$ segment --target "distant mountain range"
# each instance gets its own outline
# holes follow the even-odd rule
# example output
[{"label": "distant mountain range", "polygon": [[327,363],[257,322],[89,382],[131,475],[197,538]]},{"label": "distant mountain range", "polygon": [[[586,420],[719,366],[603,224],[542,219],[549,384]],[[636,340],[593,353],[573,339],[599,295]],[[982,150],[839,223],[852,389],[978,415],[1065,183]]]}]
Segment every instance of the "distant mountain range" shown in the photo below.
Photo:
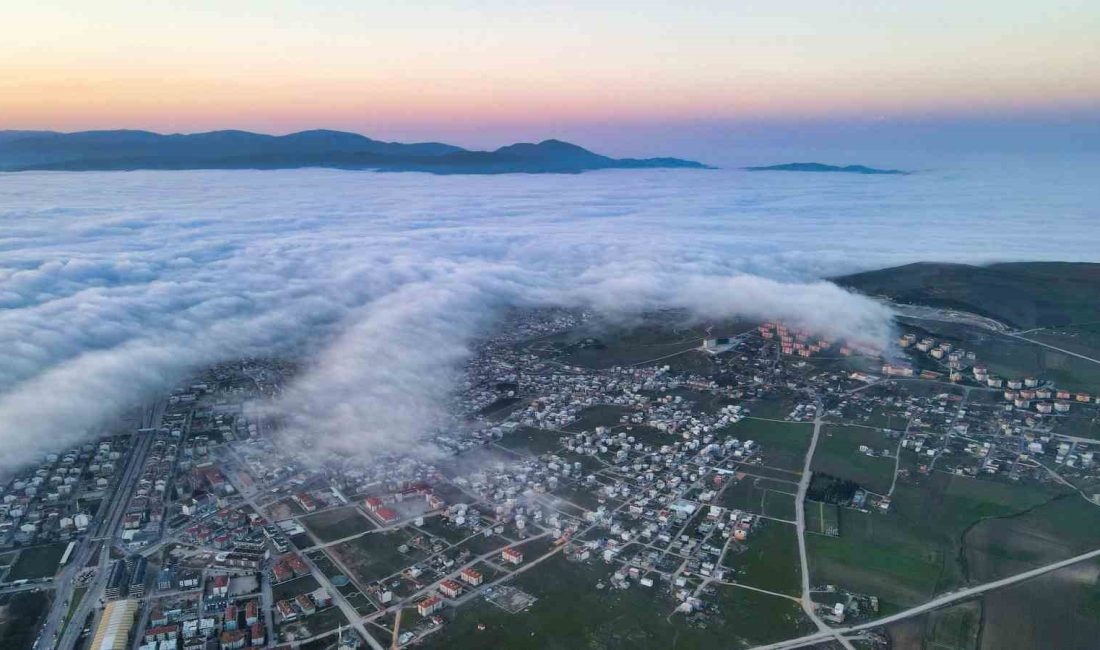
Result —
[{"label": "distant mountain range", "polygon": [[701,163],[673,158],[614,159],[559,140],[514,144],[491,151],[476,151],[437,142],[407,144],[374,140],[355,133],[326,130],[313,130],[278,136],[231,130],[191,134],[164,134],[132,130],[113,130],[66,133],[43,131],[0,131],[0,171],[52,170],[67,171],[162,169],[276,169],[314,167],[392,171],[419,171],[441,174],[554,173],[577,173],[590,170],[620,168],[709,168]]},{"label": "distant mountain range", "polygon": [[880,175],[906,175],[911,172],[889,169],[878,169],[859,165],[837,166],[812,162],[810,163],[791,163],[768,166],[752,167],[744,168],[749,171],[780,171],[803,172],[831,172]]}]

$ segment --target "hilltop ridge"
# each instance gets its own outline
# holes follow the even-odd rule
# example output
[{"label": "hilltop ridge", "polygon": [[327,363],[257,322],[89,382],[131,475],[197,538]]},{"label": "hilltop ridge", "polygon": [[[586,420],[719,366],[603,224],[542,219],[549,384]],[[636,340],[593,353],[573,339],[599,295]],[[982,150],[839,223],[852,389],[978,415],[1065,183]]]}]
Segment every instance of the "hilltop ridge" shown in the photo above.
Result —
[{"label": "hilltop ridge", "polygon": [[421,171],[441,174],[552,173],[577,173],[589,170],[619,168],[708,168],[702,163],[674,158],[618,159],[598,154],[577,145],[552,139],[536,143],[516,143],[490,151],[477,151],[439,142],[401,143],[375,140],[356,133],[319,129],[278,136],[237,130],[225,130],[191,134],[163,134],[138,130],[113,130],[66,133],[34,131],[0,131],[0,171],[56,170],[61,171],[98,171],[152,169],[272,169],[319,167],[389,171]]}]

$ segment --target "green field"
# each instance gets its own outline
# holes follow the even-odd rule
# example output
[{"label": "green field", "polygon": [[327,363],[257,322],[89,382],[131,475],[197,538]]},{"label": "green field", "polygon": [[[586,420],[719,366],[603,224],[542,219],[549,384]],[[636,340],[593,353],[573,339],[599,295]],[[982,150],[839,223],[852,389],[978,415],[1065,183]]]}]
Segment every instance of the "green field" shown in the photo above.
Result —
[{"label": "green field", "polygon": [[889,514],[865,513],[843,508],[839,509],[841,537],[835,539],[811,534],[807,539],[813,585],[836,584],[858,592],[879,596],[887,605],[902,606],[917,604],[936,594],[957,587],[964,581],[966,567],[961,555],[964,534],[980,520],[1022,513],[1051,499],[1057,494],[1049,489],[937,474],[928,477],[920,484],[899,483],[894,496],[894,506]]},{"label": "green field", "polygon": [[814,533],[825,535],[830,528],[839,530],[840,510],[836,504],[825,503],[807,500],[805,504],[806,530],[809,533]]},{"label": "green field", "polygon": [[1030,339],[1040,341],[1059,348],[1094,358],[1100,358],[1100,323],[1086,324],[1046,329],[1030,332],[1024,335]]},{"label": "green field", "polygon": [[810,563],[812,585],[834,584],[853,591],[879,596],[884,602],[898,606],[918,604],[934,593],[946,566],[953,562],[940,536],[921,526],[914,526],[895,516],[864,513],[849,509],[840,509],[841,536],[837,538],[809,535],[806,540]]},{"label": "green field", "polygon": [[741,403],[746,408],[753,418],[784,420],[803,397],[781,392]]},{"label": "green field", "polygon": [[871,295],[884,295],[900,302],[958,309],[992,317],[1019,328],[1047,327],[1100,321],[1100,264],[1048,262],[1027,262],[973,266],[960,264],[920,263],[850,275],[836,279],[839,283]]},{"label": "green field", "polygon": [[347,506],[318,513],[300,518],[300,523],[322,542],[329,542],[347,537],[375,528],[354,506]]},{"label": "green field", "polygon": [[361,584],[381,579],[393,574],[425,557],[427,553],[410,547],[408,555],[398,552],[398,547],[406,543],[416,535],[415,531],[403,530],[371,533],[328,548],[329,552],[339,557],[343,565],[353,572]]},{"label": "green field", "polygon": [[59,562],[67,546],[67,542],[26,548],[21,551],[18,558],[12,566],[7,576],[8,582],[22,579],[33,579],[51,577],[59,570]]},{"label": "green field", "polygon": [[1071,493],[1044,503],[1018,516],[985,520],[968,530],[965,539],[964,555],[967,573],[972,580],[983,581],[995,579],[1056,561],[1100,547],[1100,508]]},{"label": "green field", "polygon": [[801,593],[800,563],[796,528],[792,525],[773,521],[763,521],[755,527],[746,542],[747,549],[739,553],[728,552],[723,564],[735,570],[732,580],[765,590],[797,596]]},{"label": "green field", "polygon": [[764,503],[763,514],[767,516],[789,521],[794,521],[796,517],[795,506],[796,497],[791,494],[774,490],[768,490],[764,498]]},{"label": "green field", "polygon": [[308,593],[317,589],[321,585],[310,575],[305,575],[300,577],[281,583],[272,586],[273,597],[276,601],[288,599],[304,593]]},{"label": "green field", "polygon": [[795,602],[735,587],[717,587],[714,595],[706,598],[718,606],[701,620],[704,624],[690,624],[680,615],[670,616],[676,602],[662,596],[662,587],[645,588],[636,585],[626,590],[595,589],[595,583],[606,579],[613,569],[600,563],[590,566],[571,563],[557,554],[537,570],[521,574],[509,583],[537,597],[538,601],[522,614],[510,615],[481,599],[446,614],[454,619],[440,632],[429,637],[424,646],[430,648],[466,649],[497,648],[537,648],[551,650],[574,650],[578,648],[621,648],[656,649],[739,648],[795,636],[811,629]]},{"label": "green field", "polygon": [[938,650],[973,650],[977,648],[981,630],[981,602],[967,602],[952,607],[931,612],[927,617],[925,632],[925,647]]},{"label": "green field", "polygon": [[537,455],[558,450],[562,447],[559,441],[563,434],[559,432],[523,426],[510,433],[505,434],[497,444],[508,449],[525,452]]},{"label": "green field", "polygon": [[[602,368],[640,364],[669,355],[700,347],[705,332],[703,328],[677,327],[672,320],[659,315],[643,316],[644,322],[632,327],[609,326],[605,327],[594,327],[584,332],[571,332],[550,337],[538,343],[537,347],[562,351],[558,359],[562,364],[592,368]],[[594,345],[582,345],[582,339],[593,336],[598,342]],[[659,363],[668,364],[678,361],[681,357],[672,357]],[[703,361],[710,361],[701,355]]]},{"label": "green field", "polygon": [[[895,462],[893,457],[882,457],[877,454],[883,450],[887,450],[892,454],[897,450],[897,441],[889,439],[879,430],[865,427],[829,425],[823,428],[815,451],[811,470],[852,481],[873,492],[884,494],[888,492],[893,478]],[[872,457],[858,451],[861,444],[870,447],[876,455]]]},{"label": "green field", "polygon": [[724,436],[736,437],[743,441],[752,440],[762,447],[760,452],[766,466],[800,473],[803,466],[805,455],[812,437],[812,425],[808,423],[784,422],[751,418],[749,417],[729,426],[723,432]]},{"label": "green field", "polygon": [[0,594],[0,648],[8,649],[31,648],[34,643],[39,627],[50,608],[50,592],[44,591],[37,592],[25,591],[9,594]]},{"label": "green field", "polygon": [[747,477],[742,480],[728,485],[722,493],[719,499],[719,505],[729,508],[742,510],[750,513],[759,514],[763,513],[764,500],[767,490],[756,485],[755,479]]},{"label": "green field", "polygon": [[291,622],[278,625],[276,633],[282,641],[299,640],[312,637],[336,629],[341,626],[347,626],[348,622],[338,607],[331,606],[310,616],[305,616]]},{"label": "green field", "polygon": [[573,432],[590,431],[599,426],[611,428],[619,425],[621,416],[632,411],[624,407],[612,405],[599,405],[586,408],[579,413],[577,419],[565,427],[565,430]]}]

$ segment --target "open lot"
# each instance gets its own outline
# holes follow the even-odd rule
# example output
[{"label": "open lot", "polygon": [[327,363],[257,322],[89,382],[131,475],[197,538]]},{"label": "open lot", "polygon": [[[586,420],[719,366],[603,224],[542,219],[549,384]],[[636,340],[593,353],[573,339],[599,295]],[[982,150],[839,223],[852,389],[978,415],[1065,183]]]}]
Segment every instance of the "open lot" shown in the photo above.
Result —
[{"label": "open lot", "polygon": [[[877,429],[867,427],[829,425],[824,427],[814,454],[811,470],[852,481],[873,492],[885,495],[889,490],[894,472],[897,441],[889,438]],[[859,451],[861,446],[869,448],[873,455]],[[884,450],[891,454],[888,458],[881,455]]]},{"label": "open lot", "polygon": [[795,495],[775,490],[768,490],[764,498],[764,503],[763,514],[767,516],[794,522],[796,516],[795,499]]},{"label": "open lot", "polygon": [[527,452],[536,455],[554,451],[561,448],[559,440],[562,434],[558,432],[523,426],[510,433],[506,434],[497,444],[508,449]]},{"label": "open lot", "polygon": [[1067,494],[1037,506],[1017,516],[982,520],[967,531],[964,538],[964,558],[968,577],[973,581],[988,581],[1053,562],[1100,547],[1100,507],[1087,502],[1076,494]]},{"label": "open lot", "polygon": [[985,595],[982,621],[981,650],[998,650],[1006,648],[1057,648],[1061,650],[1091,650],[1097,647],[1097,640],[1100,636],[1100,594],[1097,583],[1100,565],[1094,561],[1079,564]]},{"label": "open lot", "polygon": [[43,591],[37,592],[25,591],[9,594],[0,594],[0,648],[8,649],[31,648],[34,642],[40,626],[50,607],[50,592]]},{"label": "open lot", "polygon": [[53,576],[59,569],[59,562],[67,546],[67,543],[59,543],[26,548],[21,551],[18,558],[11,567],[7,576],[8,582],[22,579],[35,579]]},{"label": "open lot", "polygon": [[619,426],[621,416],[632,412],[624,407],[612,405],[599,405],[586,408],[578,413],[576,420],[565,427],[565,430],[573,432],[588,431],[594,430],[597,426],[612,427]]},{"label": "open lot", "polygon": [[304,593],[308,593],[317,589],[320,585],[311,575],[306,575],[271,586],[273,597],[276,601],[288,599]]},{"label": "open lot", "polygon": [[657,585],[650,589],[635,585],[626,590],[596,589],[596,583],[607,578],[611,570],[602,564],[590,565],[574,564],[558,555],[547,561],[544,570],[522,574],[508,583],[524,590],[539,599],[524,614],[510,615],[480,599],[458,610],[445,613],[453,621],[426,641],[425,647],[455,649],[507,647],[573,650],[577,648],[611,648],[668,649],[716,647],[739,648],[779,639],[810,629],[795,602],[735,587],[719,587],[716,591],[717,609],[699,620],[706,624],[690,623],[680,615],[669,616],[676,603],[661,596]]},{"label": "open lot", "polygon": [[801,586],[800,565],[796,529],[794,525],[771,521],[764,521],[755,528],[745,544],[746,550],[739,553],[728,553],[724,563],[736,572],[734,579],[741,583],[762,589],[795,596],[800,594]]},{"label": "open lot", "polygon": [[1046,489],[937,474],[923,479],[919,484],[899,483],[890,514],[866,513],[844,508],[839,509],[841,536],[836,538],[813,535],[807,537],[812,583],[816,585],[831,583],[862,593],[879,596],[883,602],[883,612],[888,613],[891,608],[915,604],[962,584],[965,579],[965,564],[960,560],[964,533],[979,521],[1021,513],[1048,501],[1058,494]]},{"label": "open lot", "polygon": [[785,422],[752,418],[746,418],[726,428],[725,434],[743,440],[752,440],[761,446],[761,455],[766,466],[792,471],[794,481],[802,467],[804,458],[812,436],[812,425],[808,423]]},{"label": "open lot", "polygon": [[312,615],[303,617],[291,622],[278,625],[277,632],[281,641],[287,642],[305,639],[348,625],[347,619],[343,615],[338,607],[331,606]]},{"label": "open lot", "polygon": [[402,530],[371,533],[337,545],[329,547],[328,551],[339,557],[340,561],[352,571],[361,584],[381,579],[393,574],[407,566],[426,556],[425,552],[409,546],[408,553],[402,553],[397,549],[417,535],[416,531]]},{"label": "open lot", "polygon": [[299,518],[299,522],[316,537],[323,542],[328,542],[358,534],[374,528],[373,524],[353,506],[346,506]]}]

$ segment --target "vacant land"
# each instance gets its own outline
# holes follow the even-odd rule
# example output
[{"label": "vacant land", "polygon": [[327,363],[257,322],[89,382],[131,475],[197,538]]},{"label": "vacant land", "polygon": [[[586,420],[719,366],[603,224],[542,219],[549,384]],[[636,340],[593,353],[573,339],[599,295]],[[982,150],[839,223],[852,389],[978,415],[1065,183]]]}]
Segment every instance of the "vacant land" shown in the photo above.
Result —
[{"label": "vacant land", "polygon": [[277,601],[292,598],[300,594],[312,592],[320,586],[318,582],[310,575],[306,575],[271,586],[272,587],[273,598]]},{"label": "vacant land", "polygon": [[731,648],[746,647],[804,633],[811,629],[795,602],[735,587],[716,587],[716,608],[699,620],[706,625],[694,624],[680,615],[670,615],[676,602],[661,597],[661,587],[648,588],[635,586],[627,590],[597,589],[596,584],[607,579],[612,569],[601,564],[587,565],[570,563],[559,555],[547,561],[544,570],[522,574],[508,583],[529,593],[538,599],[524,614],[510,615],[480,599],[452,613],[453,622],[426,641],[426,647],[456,649],[506,647],[572,650],[579,648],[691,649],[713,647]]},{"label": "vacant land", "polygon": [[292,641],[310,638],[348,624],[347,620],[340,611],[338,607],[331,606],[312,615],[304,617],[289,623],[283,623],[278,626],[277,633],[282,641]]},{"label": "vacant land", "polygon": [[576,420],[565,427],[566,431],[577,432],[594,430],[598,425],[610,428],[620,425],[621,416],[630,413],[630,409],[624,407],[611,405],[600,405],[586,408],[579,413]]},{"label": "vacant land", "polygon": [[352,571],[361,584],[385,578],[426,556],[425,552],[409,546],[406,554],[397,550],[415,536],[415,531],[404,530],[372,533],[329,547],[329,551],[338,557],[342,563]]},{"label": "vacant land", "polygon": [[[866,427],[829,425],[824,428],[813,458],[812,470],[854,482],[866,489],[879,494],[886,494],[889,490],[894,474],[897,441],[889,438],[878,429]],[[866,447],[870,452],[861,451],[860,447]],[[889,455],[883,456],[883,451]]]},{"label": "vacant land", "polygon": [[986,519],[976,524],[966,532],[964,539],[964,559],[968,577],[973,581],[984,582],[1053,562],[1100,547],[1100,508],[1086,501],[1076,494],[1066,494],[1014,516]]},{"label": "vacant land", "polygon": [[984,599],[983,624],[981,638],[981,650],[999,650],[1005,648],[1057,648],[1061,650],[1091,650],[1097,647],[1096,639],[1100,637],[1100,595],[1097,584],[1100,565],[1094,561],[1067,567],[1041,577],[986,594]]},{"label": "vacant land", "polygon": [[375,527],[353,506],[347,506],[303,517],[298,521],[316,537],[323,542],[329,542],[347,537],[370,530]]},{"label": "vacant land", "polygon": [[701,328],[676,328],[667,319],[647,318],[647,322],[634,327],[592,327],[584,332],[574,332],[547,338],[532,347],[561,351],[558,359],[561,363],[592,368],[602,368],[640,364],[699,347],[706,332]]},{"label": "vacant land", "polygon": [[1060,494],[1048,489],[936,474],[916,483],[899,483],[894,496],[894,506],[889,514],[866,513],[840,508],[840,538],[807,536],[812,583],[816,585],[831,583],[859,592],[880,596],[886,613],[892,607],[917,604],[934,595],[957,587],[966,580],[963,539],[969,529],[980,521],[1021,513],[1047,502]]},{"label": "vacant land", "polygon": [[810,555],[811,583],[815,585],[834,584],[856,592],[879,596],[885,605],[900,606],[918,604],[933,594],[945,565],[953,561],[943,543],[934,533],[919,525],[913,525],[896,516],[867,513],[843,508],[839,511],[841,536],[836,538],[817,535],[806,536],[807,548]]},{"label": "vacant land", "polygon": [[813,533],[825,535],[829,535],[831,531],[839,531],[840,508],[835,504],[807,500],[805,505],[806,527],[807,533]]},{"label": "vacant land", "polygon": [[18,558],[12,566],[7,577],[8,581],[24,579],[35,579],[53,576],[59,569],[59,562],[67,546],[67,542],[26,548],[21,551]]},{"label": "vacant land", "polygon": [[796,596],[800,594],[801,586],[800,566],[796,528],[792,525],[773,521],[765,521],[754,529],[746,543],[747,549],[739,553],[728,553],[724,563],[736,572],[733,579],[744,584],[770,591]]},{"label": "vacant land", "polygon": [[982,605],[980,601],[972,601],[928,613],[925,633],[925,647],[941,650],[974,650],[977,646],[982,627]]},{"label": "vacant land", "polygon": [[[749,513],[771,517],[788,521],[793,521],[795,517],[795,494],[798,484],[788,481],[755,476],[748,474],[740,474],[727,480],[731,481],[725,488],[718,501],[718,505],[728,508],[741,510]],[[753,472],[758,468],[752,468]]]},{"label": "vacant land", "polygon": [[791,471],[795,480],[800,472],[812,435],[812,427],[811,423],[786,422],[753,418],[749,417],[742,420],[726,428],[725,434],[744,441],[751,440],[760,445],[765,466]]},{"label": "vacant land", "polygon": [[0,648],[31,648],[33,644],[40,625],[49,610],[50,604],[49,592],[24,591],[10,594],[0,594]]},{"label": "vacant land", "polygon": [[1066,350],[1094,358],[1100,358],[1100,323],[1086,324],[1037,330],[1024,334],[1027,338],[1045,343]]},{"label": "vacant land", "polygon": [[555,451],[561,448],[559,440],[562,434],[558,432],[524,426],[518,428],[514,431],[505,435],[497,444],[508,449],[516,451],[523,451],[535,455]]},{"label": "vacant land", "polygon": [[[764,499],[764,514],[769,517],[790,521],[794,521],[796,517],[795,509],[795,495],[775,490],[768,490]],[[794,490],[794,485],[790,487]]]}]

